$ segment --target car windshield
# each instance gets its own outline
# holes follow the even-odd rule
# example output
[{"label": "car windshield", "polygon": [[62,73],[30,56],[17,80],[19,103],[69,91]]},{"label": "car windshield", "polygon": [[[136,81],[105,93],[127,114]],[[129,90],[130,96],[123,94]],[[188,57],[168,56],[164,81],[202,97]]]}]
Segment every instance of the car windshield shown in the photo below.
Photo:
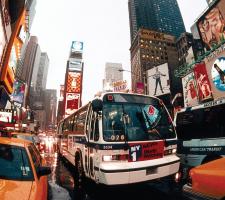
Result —
[{"label": "car windshield", "polygon": [[26,181],[35,179],[33,177],[32,169],[30,165],[28,156],[26,152],[25,148],[14,146],[4,144],[0,144],[0,179],[17,180]]},{"label": "car windshield", "polygon": [[176,134],[173,125],[169,116],[164,106],[159,104],[160,103],[147,104],[123,103],[108,103],[103,105],[103,140],[110,142],[118,141],[118,142],[127,140],[128,141],[142,141],[155,140],[175,138]]}]

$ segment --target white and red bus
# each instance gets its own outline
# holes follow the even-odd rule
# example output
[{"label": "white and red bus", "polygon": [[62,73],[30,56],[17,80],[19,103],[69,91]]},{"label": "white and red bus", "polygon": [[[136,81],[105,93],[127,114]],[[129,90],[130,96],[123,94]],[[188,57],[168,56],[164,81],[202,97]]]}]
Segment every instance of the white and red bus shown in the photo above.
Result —
[{"label": "white and red bus", "polygon": [[98,183],[109,185],[115,185],[136,183],[159,179],[163,177],[173,176],[179,171],[180,159],[176,156],[177,142],[177,136],[170,116],[162,101],[157,98],[142,95],[125,93],[106,93],[93,100],[60,122],[58,126],[59,146],[60,154],[72,164],[75,166],[75,182],[81,183],[84,177],[88,177]]}]

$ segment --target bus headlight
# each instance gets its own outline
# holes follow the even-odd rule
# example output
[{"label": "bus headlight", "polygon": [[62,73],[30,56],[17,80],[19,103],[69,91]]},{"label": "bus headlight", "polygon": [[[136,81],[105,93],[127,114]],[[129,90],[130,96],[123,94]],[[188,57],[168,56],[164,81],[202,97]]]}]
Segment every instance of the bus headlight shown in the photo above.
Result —
[{"label": "bus headlight", "polygon": [[103,155],[102,160],[106,162],[113,161],[127,161],[128,159],[128,154],[119,154],[115,155]]},{"label": "bus headlight", "polygon": [[168,149],[164,151],[164,155],[166,156],[167,155],[176,154],[177,150],[176,148],[174,149]]}]

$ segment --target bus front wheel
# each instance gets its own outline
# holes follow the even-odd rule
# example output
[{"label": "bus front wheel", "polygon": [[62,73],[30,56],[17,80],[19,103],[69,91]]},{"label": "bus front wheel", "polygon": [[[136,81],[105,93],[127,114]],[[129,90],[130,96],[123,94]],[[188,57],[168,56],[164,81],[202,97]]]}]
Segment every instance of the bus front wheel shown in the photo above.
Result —
[{"label": "bus front wheel", "polygon": [[82,161],[80,157],[78,157],[75,162],[75,175],[74,179],[75,183],[75,186],[80,187],[81,187],[84,181],[85,176],[84,173],[82,162]]}]

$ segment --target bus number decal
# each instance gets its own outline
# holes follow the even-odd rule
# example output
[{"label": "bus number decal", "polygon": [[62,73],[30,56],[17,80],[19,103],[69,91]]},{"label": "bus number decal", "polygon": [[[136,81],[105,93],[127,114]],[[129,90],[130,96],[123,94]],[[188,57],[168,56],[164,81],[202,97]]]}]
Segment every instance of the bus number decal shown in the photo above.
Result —
[{"label": "bus number decal", "polygon": [[104,145],[103,148],[105,150],[112,149],[112,145]]}]

